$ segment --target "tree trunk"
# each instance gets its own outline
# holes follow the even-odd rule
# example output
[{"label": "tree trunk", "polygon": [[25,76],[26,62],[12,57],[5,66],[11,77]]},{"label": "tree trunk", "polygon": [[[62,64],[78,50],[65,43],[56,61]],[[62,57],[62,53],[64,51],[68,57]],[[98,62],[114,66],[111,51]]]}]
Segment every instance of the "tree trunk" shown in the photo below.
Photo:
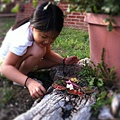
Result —
[{"label": "tree trunk", "polygon": [[[95,98],[91,95],[87,95],[81,96],[70,94],[68,92],[54,89],[55,88],[50,87],[48,90],[48,92],[40,101],[36,101],[32,107],[31,108],[31,109],[15,118],[14,120],[90,120],[91,112],[91,104],[92,106],[95,102]],[[81,68],[82,65],[83,67],[83,62],[82,64],[80,63],[79,65],[63,66],[54,67],[52,70],[51,75],[52,76],[54,80],[56,80],[61,76],[65,76],[66,73],[67,77],[75,75]]]},{"label": "tree trunk", "polygon": [[73,95],[69,95],[68,93],[60,91],[58,91],[55,89],[49,94],[45,95],[43,99],[29,110],[25,113],[22,114],[16,118],[14,119],[17,120],[90,120],[91,112],[90,113],[91,108],[91,104],[92,106],[95,102],[95,99],[91,96],[86,96],[85,98],[78,96]]}]

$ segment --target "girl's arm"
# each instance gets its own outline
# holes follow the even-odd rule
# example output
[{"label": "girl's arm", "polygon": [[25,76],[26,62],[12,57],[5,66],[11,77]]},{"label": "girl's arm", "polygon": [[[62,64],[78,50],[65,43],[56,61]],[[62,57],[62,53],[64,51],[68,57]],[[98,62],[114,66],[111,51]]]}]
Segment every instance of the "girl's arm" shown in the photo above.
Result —
[{"label": "girl's arm", "polygon": [[20,56],[18,56],[14,54],[11,52],[9,52],[4,61],[2,65],[1,66],[1,71],[3,75],[9,79],[22,85],[24,85],[25,80],[27,76],[18,71],[16,67],[15,67],[17,63],[20,59]]},{"label": "girl's arm", "polygon": [[[18,61],[19,61],[21,57],[18,56],[11,52],[9,52],[4,61],[1,67],[1,71],[4,76],[9,79],[20,84],[24,86],[26,80],[28,76],[22,73],[15,67]],[[29,78],[26,83],[26,87],[27,87],[29,91],[31,96],[34,98],[36,98],[46,93],[46,91],[44,87],[39,83],[38,82],[31,78]]]},{"label": "girl's arm", "polygon": [[[46,50],[47,51],[45,57],[44,58],[48,59],[48,60],[59,64],[63,64],[63,62],[64,58],[60,55],[51,50],[50,46],[48,46]],[[79,61],[78,57],[74,56],[72,56],[65,58],[65,61],[64,61],[66,65],[76,63]]]},{"label": "girl's arm", "polygon": [[60,55],[51,50],[50,46],[49,45],[46,49],[46,53],[44,57],[44,58],[48,60],[56,63],[61,64],[63,63],[63,59],[65,59]]}]

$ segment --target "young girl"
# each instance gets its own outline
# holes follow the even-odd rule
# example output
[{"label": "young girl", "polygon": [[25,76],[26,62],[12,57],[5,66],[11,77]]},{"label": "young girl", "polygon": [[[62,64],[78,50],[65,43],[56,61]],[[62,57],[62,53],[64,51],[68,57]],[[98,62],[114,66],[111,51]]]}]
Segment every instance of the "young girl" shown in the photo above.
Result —
[{"label": "young girl", "polygon": [[52,44],[58,36],[60,33],[62,29],[64,20],[64,16],[62,11],[59,7],[55,5],[50,2],[45,2],[41,4],[35,9],[35,10],[30,19],[27,19],[20,22],[17,22],[8,32],[4,40],[0,49],[0,59],[2,63],[0,72],[7,78],[11,80],[28,88],[30,94],[33,98],[37,98],[40,96],[44,95],[46,92],[45,88],[37,81],[27,76],[28,73],[33,70],[36,66],[40,69],[44,68],[48,68],[61,64],[67,64],[65,65],[76,63],[78,62],[78,58],[75,56],[71,56],[65,59],[63,57],[51,50],[50,44]]}]

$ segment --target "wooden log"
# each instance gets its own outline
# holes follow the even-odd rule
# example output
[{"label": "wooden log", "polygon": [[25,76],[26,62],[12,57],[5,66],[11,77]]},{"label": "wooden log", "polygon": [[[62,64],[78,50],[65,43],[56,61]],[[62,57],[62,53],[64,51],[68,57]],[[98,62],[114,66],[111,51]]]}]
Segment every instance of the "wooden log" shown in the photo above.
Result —
[{"label": "wooden log", "polygon": [[69,94],[64,91],[59,91],[55,89],[52,92],[52,93],[45,95],[43,99],[33,107],[31,109],[15,118],[14,120],[90,120],[91,112],[90,113],[91,108],[91,104],[92,106],[95,102],[95,101],[94,97],[90,96],[86,96],[84,97],[80,96],[72,95]]},{"label": "wooden log", "polygon": [[[47,94],[39,101],[34,103],[33,107],[31,107],[31,109],[24,113],[16,117],[14,120],[90,120],[91,114],[91,106],[95,103],[95,99],[92,95],[77,95],[69,94],[66,90],[60,91],[62,90],[57,90],[51,87],[48,90],[48,94]],[[67,76],[67,77],[71,76],[75,76],[76,72],[78,72],[81,68],[81,66],[83,66],[84,61],[81,61],[80,64],[76,65],[66,66],[60,66],[52,68],[51,76],[52,76],[54,80],[60,79],[58,78],[61,76]]]}]

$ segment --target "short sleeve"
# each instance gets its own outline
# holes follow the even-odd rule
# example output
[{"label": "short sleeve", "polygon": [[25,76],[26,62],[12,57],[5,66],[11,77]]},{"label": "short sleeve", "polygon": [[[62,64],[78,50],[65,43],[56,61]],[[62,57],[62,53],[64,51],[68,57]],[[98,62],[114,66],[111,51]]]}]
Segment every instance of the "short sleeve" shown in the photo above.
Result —
[{"label": "short sleeve", "polygon": [[31,46],[33,42],[33,38],[32,40],[31,37],[30,37],[32,33],[31,32],[29,27],[27,23],[26,25],[23,26],[18,29],[17,29],[11,33],[14,35],[12,35],[12,39],[11,44],[9,50],[15,54],[19,56],[21,56],[25,54],[27,50],[28,46]]},{"label": "short sleeve", "polygon": [[25,54],[29,45],[30,47],[32,44],[32,42],[28,42],[24,44],[19,44],[15,43],[11,45],[9,50],[15,54],[19,56],[21,56]]}]

